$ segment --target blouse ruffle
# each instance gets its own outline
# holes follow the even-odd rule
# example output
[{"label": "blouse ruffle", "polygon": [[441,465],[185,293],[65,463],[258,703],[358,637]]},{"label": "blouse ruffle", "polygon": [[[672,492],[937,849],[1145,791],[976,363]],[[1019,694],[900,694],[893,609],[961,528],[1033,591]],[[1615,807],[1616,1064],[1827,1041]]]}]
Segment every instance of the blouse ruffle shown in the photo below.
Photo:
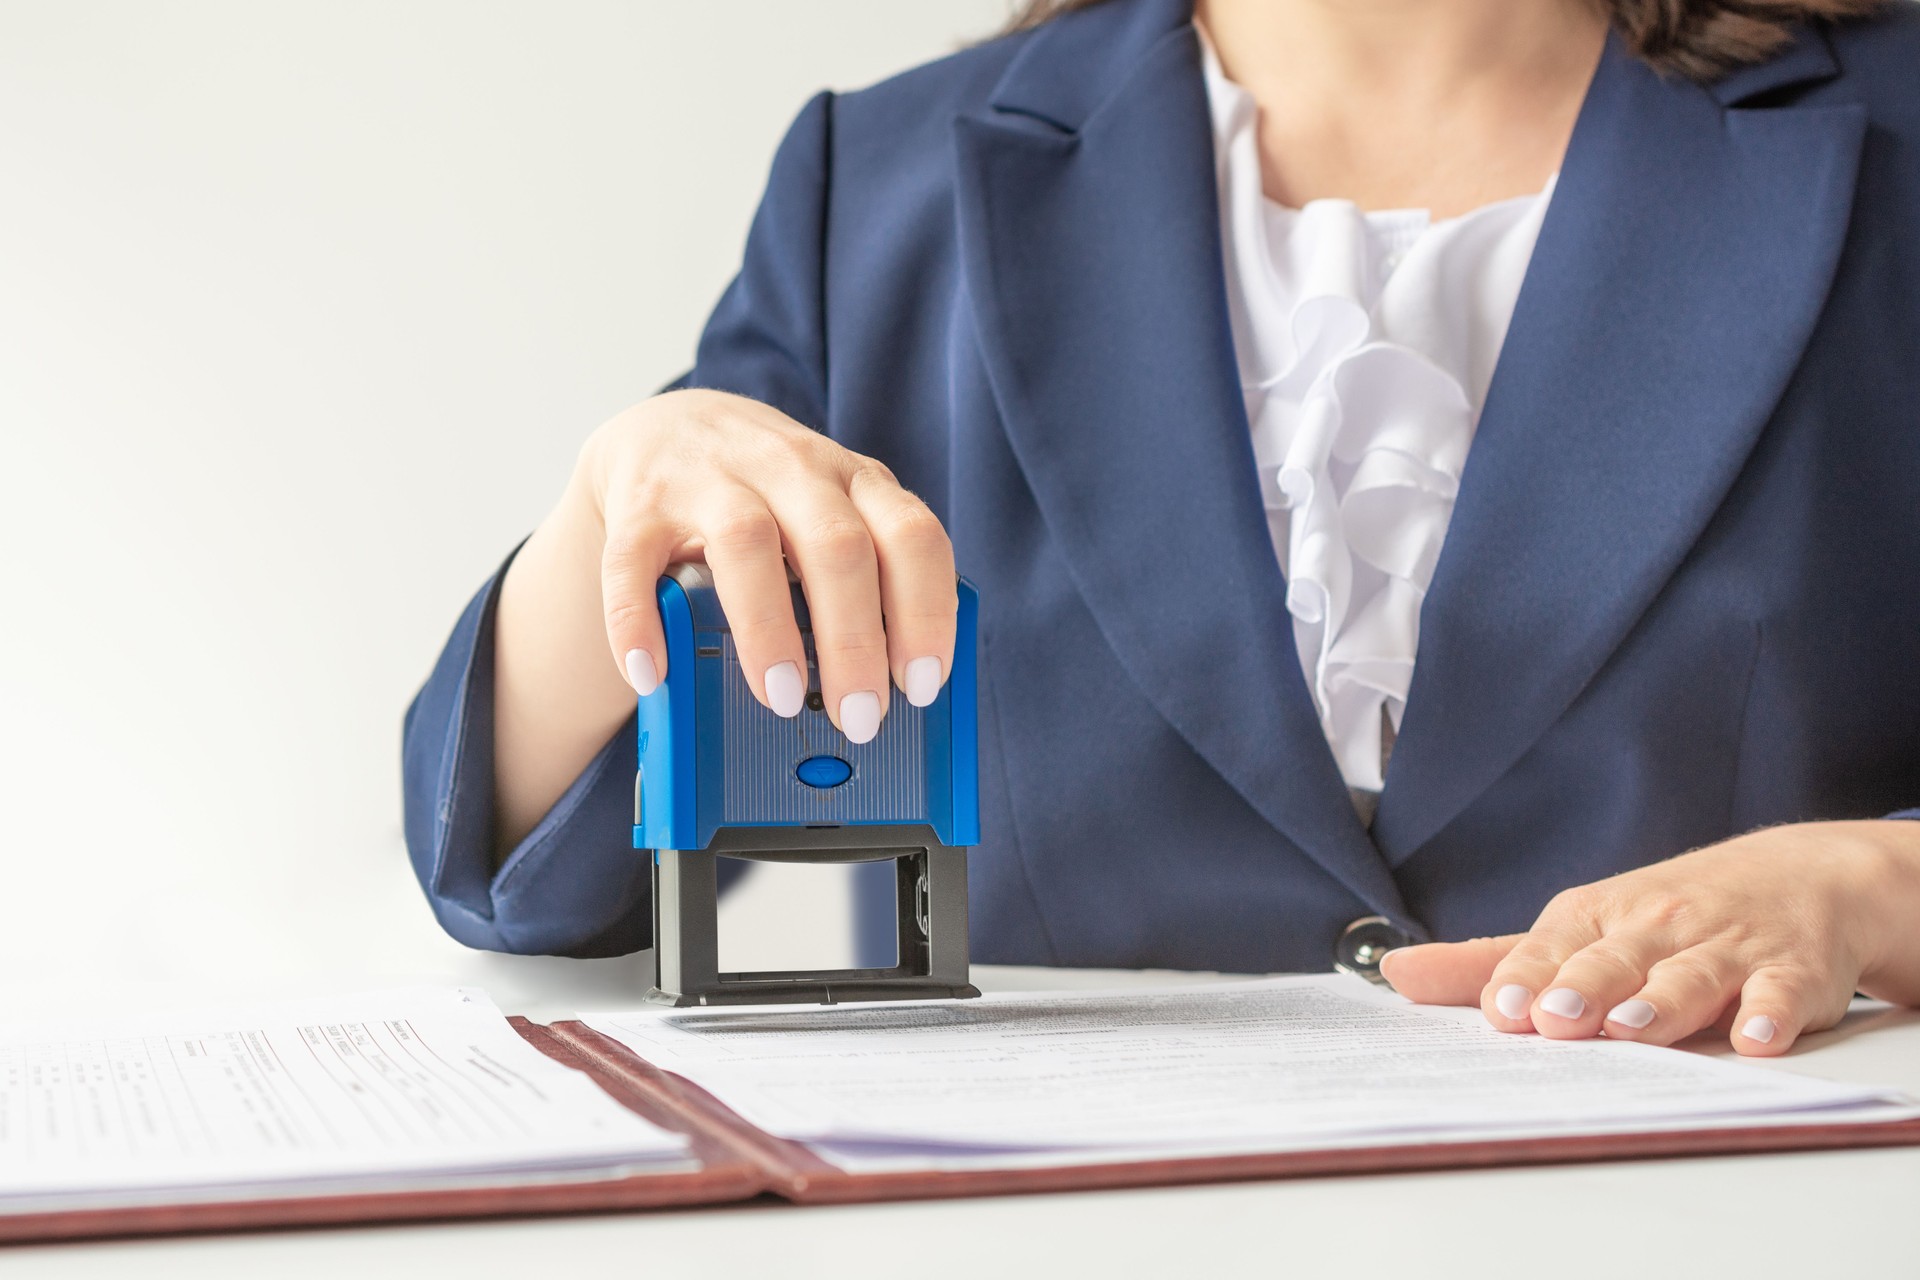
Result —
[{"label": "blouse ruffle", "polygon": [[1420,610],[1444,541],[1479,412],[1551,191],[1484,207],[1457,219],[1430,224],[1423,210],[1365,214],[1347,201],[1318,200],[1294,211],[1263,196],[1254,101],[1226,77],[1208,48],[1207,84],[1213,111],[1227,280],[1237,355],[1270,532],[1285,573],[1297,647],[1324,732],[1348,786],[1361,794],[1382,789],[1387,744],[1400,724],[1417,652]]}]

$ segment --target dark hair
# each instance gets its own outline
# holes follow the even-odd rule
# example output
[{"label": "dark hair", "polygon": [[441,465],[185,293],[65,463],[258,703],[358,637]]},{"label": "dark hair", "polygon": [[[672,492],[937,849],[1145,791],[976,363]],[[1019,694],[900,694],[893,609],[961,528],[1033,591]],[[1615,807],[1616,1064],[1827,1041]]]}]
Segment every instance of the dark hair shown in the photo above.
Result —
[{"label": "dark hair", "polygon": [[[1739,67],[1763,61],[1789,41],[1791,25],[1804,20],[1837,21],[1871,15],[1884,7],[1884,0],[1594,0],[1609,14],[1612,25],[1635,54],[1662,73],[1674,73],[1701,82],[1710,82]],[[1005,31],[1012,32],[1037,26],[1060,14],[1091,7],[1106,0],[1021,0]]]}]

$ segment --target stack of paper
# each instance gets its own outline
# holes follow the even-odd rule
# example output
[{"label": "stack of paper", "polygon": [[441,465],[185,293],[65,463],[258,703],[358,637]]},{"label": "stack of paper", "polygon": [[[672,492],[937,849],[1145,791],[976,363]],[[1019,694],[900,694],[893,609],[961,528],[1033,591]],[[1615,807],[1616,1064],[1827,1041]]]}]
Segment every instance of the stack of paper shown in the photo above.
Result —
[{"label": "stack of paper", "polygon": [[0,1029],[0,1214],[146,1203],[456,1185],[476,1178],[525,1180],[608,1176],[625,1167],[656,1170],[689,1164],[684,1137],[656,1127],[618,1104],[583,1074],[551,1060],[519,1037],[483,993],[445,989],[416,989],[270,1008],[61,1027]]},{"label": "stack of paper", "polygon": [[1114,992],[1005,994],[971,1001],[602,1014],[585,1020],[647,1059],[704,1087],[754,1126],[802,1143],[848,1171],[997,1167],[1431,1142],[1794,1123],[1897,1119],[1920,1110],[1883,1089],[1839,1084],[1675,1050],[1604,1040],[1564,1042],[1495,1033],[1474,1010],[1424,1010],[1354,979],[1327,976]]}]

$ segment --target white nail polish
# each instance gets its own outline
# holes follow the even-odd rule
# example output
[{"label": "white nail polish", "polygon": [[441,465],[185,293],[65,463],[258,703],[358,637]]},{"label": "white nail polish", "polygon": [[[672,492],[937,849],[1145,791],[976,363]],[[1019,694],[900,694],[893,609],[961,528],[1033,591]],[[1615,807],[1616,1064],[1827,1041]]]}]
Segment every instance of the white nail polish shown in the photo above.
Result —
[{"label": "white nail polish", "polygon": [[798,715],[804,705],[807,683],[794,662],[782,662],[768,669],[764,677],[764,689],[770,708],[779,716],[790,719]]},{"label": "white nail polish", "polygon": [[1514,984],[1508,984],[1500,988],[1495,997],[1495,1008],[1504,1016],[1510,1019],[1517,1020],[1525,1017],[1533,999],[1533,993],[1527,988]]},{"label": "white nail polish", "polygon": [[849,741],[857,745],[871,741],[877,734],[880,726],[881,710],[878,696],[874,692],[862,691],[843,696],[839,709],[840,727]]},{"label": "white nail polish", "polygon": [[1607,1015],[1606,1022],[1636,1030],[1643,1029],[1651,1023],[1656,1015],[1655,1007],[1645,1000],[1636,998],[1624,1002],[1614,1007]]},{"label": "white nail polish", "polygon": [[1777,1029],[1774,1021],[1766,1015],[1756,1015],[1748,1020],[1742,1028],[1741,1033],[1744,1037],[1761,1044],[1769,1043],[1774,1037]]},{"label": "white nail polish", "polygon": [[938,657],[926,656],[911,660],[905,667],[904,691],[909,703],[916,707],[927,707],[937,698],[942,682],[942,664]]},{"label": "white nail polish", "polygon": [[627,652],[624,663],[627,679],[639,697],[649,696],[658,686],[659,680],[655,664],[650,654],[645,650],[636,648]]},{"label": "white nail polish", "polygon": [[1564,1019],[1572,1020],[1581,1017],[1586,1007],[1584,999],[1578,992],[1568,988],[1556,988],[1548,991],[1541,999],[1540,1006],[1543,1011]]}]

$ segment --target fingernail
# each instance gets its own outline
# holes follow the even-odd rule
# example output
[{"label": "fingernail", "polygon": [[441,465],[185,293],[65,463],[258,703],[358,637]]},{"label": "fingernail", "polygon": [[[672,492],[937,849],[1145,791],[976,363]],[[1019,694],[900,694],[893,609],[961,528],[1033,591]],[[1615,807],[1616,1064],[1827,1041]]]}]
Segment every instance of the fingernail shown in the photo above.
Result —
[{"label": "fingernail", "polygon": [[941,686],[942,666],[940,658],[927,656],[913,659],[905,667],[904,691],[910,704],[916,707],[926,707],[936,699]]},{"label": "fingernail", "polygon": [[624,666],[628,681],[640,697],[649,696],[658,686],[659,680],[655,664],[650,654],[645,650],[636,648],[628,651],[625,656]]},{"label": "fingernail", "polygon": [[1555,988],[1546,993],[1539,1002],[1542,1010],[1564,1019],[1578,1019],[1584,1012],[1586,1007],[1584,999],[1578,992],[1567,988]]},{"label": "fingernail", "polygon": [[871,741],[877,735],[881,716],[880,701],[874,692],[862,691],[843,696],[839,708],[840,728],[849,741],[857,745]]},{"label": "fingernail", "polygon": [[1757,1015],[1746,1022],[1742,1028],[1741,1034],[1752,1041],[1763,1044],[1770,1042],[1776,1034],[1776,1024],[1769,1016]]},{"label": "fingernail", "polygon": [[1655,1008],[1646,1000],[1635,998],[1624,1002],[1614,1007],[1607,1015],[1606,1021],[1631,1029],[1643,1029],[1650,1024],[1656,1014]]},{"label": "fingernail", "polygon": [[769,706],[778,715],[784,718],[792,718],[798,715],[805,703],[806,683],[795,662],[783,662],[768,668],[764,678],[764,688]]},{"label": "fingernail", "polygon": [[1495,1007],[1506,1018],[1517,1020],[1525,1017],[1532,1002],[1533,994],[1528,988],[1514,984],[1509,984],[1500,988],[1495,997]]}]

